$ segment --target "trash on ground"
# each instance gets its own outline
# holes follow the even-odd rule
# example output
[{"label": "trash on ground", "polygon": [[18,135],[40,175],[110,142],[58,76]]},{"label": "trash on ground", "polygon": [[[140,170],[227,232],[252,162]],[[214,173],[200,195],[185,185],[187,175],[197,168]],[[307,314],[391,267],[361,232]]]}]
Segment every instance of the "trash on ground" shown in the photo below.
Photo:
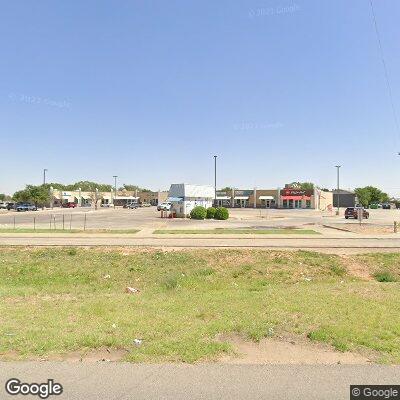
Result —
[{"label": "trash on ground", "polygon": [[140,291],[139,289],[131,287],[126,287],[125,292],[129,294],[139,293]]},{"label": "trash on ground", "polygon": [[136,347],[140,347],[142,344],[143,340],[141,339],[134,339],[134,340],[133,342]]}]

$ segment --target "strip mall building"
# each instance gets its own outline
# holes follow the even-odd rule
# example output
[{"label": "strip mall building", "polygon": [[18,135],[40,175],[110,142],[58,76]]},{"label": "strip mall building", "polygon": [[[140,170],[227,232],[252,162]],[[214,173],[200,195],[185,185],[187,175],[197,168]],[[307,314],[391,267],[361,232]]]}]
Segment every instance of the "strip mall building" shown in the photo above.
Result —
[{"label": "strip mall building", "polygon": [[132,203],[148,203],[152,205],[157,205],[166,200],[168,196],[168,192],[164,191],[153,192],[149,191],[142,192],[140,191],[126,191],[126,190],[114,192],[115,191],[106,192],[94,191],[90,192],[78,190],[67,191],[50,188],[50,207],[59,207],[63,204],[71,202],[76,204],[79,207],[95,207],[115,205],[116,206],[123,206]]},{"label": "strip mall building", "polygon": [[293,187],[286,187],[283,189],[264,189],[242,190],[233,189],[229,191],[217,191],[216,206],[232,207],[237,208],[266,208],[295,209],[314,209],[324,211],[328,211],[332,210],[333,204],[333,196],[332,192],[322,191],[316,188],[309,190]]}]

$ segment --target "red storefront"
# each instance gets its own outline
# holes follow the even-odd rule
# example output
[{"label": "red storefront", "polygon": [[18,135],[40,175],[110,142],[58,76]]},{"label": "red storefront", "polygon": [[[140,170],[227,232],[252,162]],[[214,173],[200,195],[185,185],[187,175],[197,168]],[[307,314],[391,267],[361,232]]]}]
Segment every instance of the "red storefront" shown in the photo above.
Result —
[{"label": "red storefront", "polygon": [[312,208],[312,202],[314,195],[314,190],[307,190],[291,188],[285,188],[280,191],[280,206],[283,208],[290,208],[288,209],[297,208]]}]

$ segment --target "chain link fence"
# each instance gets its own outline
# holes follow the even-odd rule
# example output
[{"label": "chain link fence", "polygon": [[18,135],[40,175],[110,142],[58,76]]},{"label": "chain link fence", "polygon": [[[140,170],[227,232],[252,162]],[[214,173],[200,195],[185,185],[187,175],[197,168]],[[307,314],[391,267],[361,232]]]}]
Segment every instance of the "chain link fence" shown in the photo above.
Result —
[{"label": "chain link fence", "polygon": [[53,214],[31,214],[27,215],[22,213],[16,213],[7,217],[3,216],[1,220],[0,229],[12,229],[19,230],[27,229],[36,231],[36,230],[67,231],[85,231],[88,229],[94,229],[90,227],[90,217],[88,212],[81,212],[83,213]]}]

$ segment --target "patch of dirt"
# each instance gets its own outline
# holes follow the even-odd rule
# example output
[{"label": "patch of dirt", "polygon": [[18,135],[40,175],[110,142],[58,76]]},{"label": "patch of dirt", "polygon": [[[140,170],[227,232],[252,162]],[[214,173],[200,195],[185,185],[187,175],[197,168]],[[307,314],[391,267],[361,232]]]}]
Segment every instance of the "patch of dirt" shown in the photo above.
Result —
[{"label": "patch of dirt", "polygon": [[3,301],[8,304],[12,304],[27,303],[35,305],[42,301],[61,302],[71,301],[72,302],[80,300],[75,296],[67,293],[65,294],[57,294],[45,295],[41,296],[39,295],[35,295],[20,297],[7,297],[3,298]]},{"label": "patch of dirt", "polygon": [[11,350],[9,351],[8,351],[0,353],[0,361],[10,361],[17,360],[20,358],[20,354],[17,351]]},{"label": "patch of dirt", "polygon": [[77,351],[67,353],[63,354],[57,354],[51,355],[40,360],[43,361],[55,361],[78,362],[87,362],[116,361],[121,361],[128,353],[128,351],[123,349],[117,349],[101,348],[99,349],[94,349],[87,352]]},{"label": "patch of dirt", "polygon": [[312,343],[302,338],[265,338],[258,343],[245,340],[238,335],[221,335],[218,340],[231,343],[237,356],[224,356],[220,361],[221,363],[236,364],[371,364],[371,360],[361,355],[349,352],[340,352],[335,350],[330,346],[318,343]]},{"label": "patch of dirt", "polygon": [[354,258],[343,255],[341,258],[349,274],[361,279],[366,280],[370,280],[368,281],[374,280],[370,273],[368,266],[357,261]]},{"label": "patch of dirt", "polygon": [[335,224],[330,224],[327,227],[335,228],[346,231],[354,233],[369,234],[393,234],[393,226],[381,226],[367,223],[363,222],[361,225],[357,222],[347,222],[349,223]]}]

